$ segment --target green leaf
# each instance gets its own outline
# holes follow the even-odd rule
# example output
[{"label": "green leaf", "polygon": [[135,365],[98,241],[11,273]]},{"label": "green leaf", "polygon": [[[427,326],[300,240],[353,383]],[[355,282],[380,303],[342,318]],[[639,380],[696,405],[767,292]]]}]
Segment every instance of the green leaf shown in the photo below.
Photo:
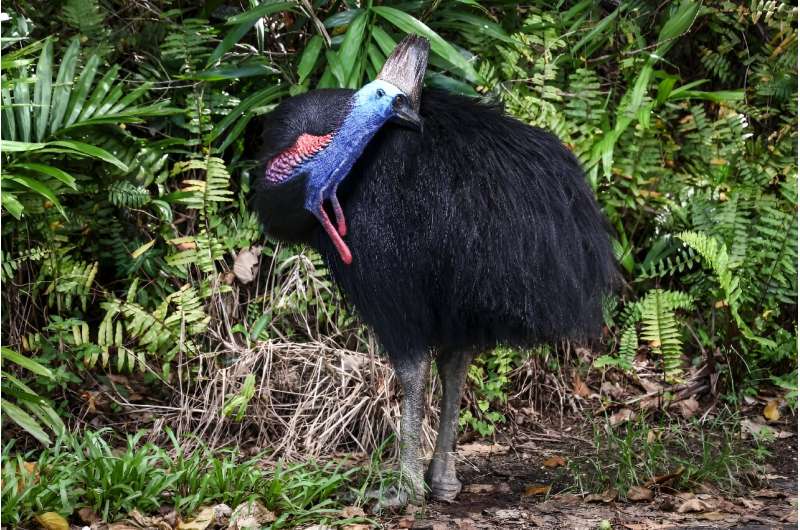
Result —
[{"label": "green leaf", "polygon": [[[30,101],[30,88],[27,82],[18,83],[14,87],[14,108],[16,115],[15,123],[18,127],[19,137],[22,141],[30,142],[32,138],[31,133],[31,117],[32,115]],[[23,79],[27,81],[29,79],[25,77]]]},{"label": "green leaf", "polygon": [[56,167],[44,164],[29,162],[31,163],[17,163],[13,164],[12,168],[21,168],[47,175],[57,179],[64,183],[73,189],[77,189],[75,178],[68,173]]},{"label": "green leaf", "polygon": [[371,9],[399,29],[410,34],[417,34],[427,38],[430,42],[432,51],[450,64],[464,72],[465,77],[469,80],[475,80],[479,77],[472,66],[454,47],[421,21],[404,12],[397,9],[385,6],[376,6]]},{"label": "green leaf", "polygon": [[91,157],[105,161],[114,165],[126,173],[130,169],[121,161],[110,153],[103,149],[86,143],[70,140],[60,140],[58,141],[49,142],[48,145],[59,146],[64,147]]},{"label": "green leaf", "polygon": [[35,179],[30,177],[19,175],[13,175],[3,174],[2,177],[5,180],[9,180],[17,183],[41,195],[55,205],[62,214],[66,217],[66,215],[59,201],[53,191],[47,186]]},{"label": "green leaf", "polygon": [[36,420],[26,412],[14,404],[4,399],[0,399],[2,406],[3,413],[18,425],[42,443],[49,446],[51,442],[49,437],[44,431]]},{"label": "green leaf", "polygon": [[280,86],[271,86],[254,93],[247,97],[221,120],[216,124],[208,136],[208,141],[213,141],[235,121],[241,118],[253,108],[258,107],[282,97],[286,93],[284,88]]},{"label": "green leaf", "polygon": [[77,37],[73,39],[62,57],[53,92],[51,103],[52,106],[49,127],[49,132],[52,134],[60,128],[62,121],[67,109],[72,89],[72,84],[79,51],[79,41]]},{"label": "green leaf", "polygon": [[294,11],[297,5],[291,2],[270,1],[262,4],[239,15],[229,18],[226,24],[231,25],[236,24],[236,27],[227,33],[222,42],[217,46],[208,59],[206,66],[208,68],[221,58],[226,53],[234,47],[241,39],[256,23],[261,18],[268,15],[283,11]]},{"label": "green leaf", "polygon": [[38,150],[46,147],[47,143],[40,143],[24,142],[7,140],[3,140],[0,144],[3,152],[21,152]]},{"label": "green leaf", "polygon": [[42,50],[37,66],[36,75],[37,79],[34,88],[34,122],[35,136],[36,140],[42,140],[47,130],[49,115],[51,106],[52,90],[52,72],[53,50],[52,40],[48,38],[46,43]]},{"label": "green leaf", "polygon": [[381,65],[385,62],[385,58],[389,56],[398,43],[380,26],[374,26],[371,30],[372,37],[384,55]]},{"label": "green leaf", "polygon": [[318,35],[314,35],[309,41],[299,61],[298,68],[298,83],[302,84],[312,71],[317,61],[323,45],[323,41],[322,37]]},{"label": "green leaf", "polygon": [[63,125],[70,125],[74,123],[82,113],[89,91],[93,83],[100,61],[99,56],[93,55],[87,62],[74,87],[65,113],[66,118]]},{"label": "green leaf", "polygon": [[96,85],[94,91],[78,117],[77,121],[88,119],[94,115],[96,110],[102,105],[106,97],[111,91],[119,70],[119,65],[115,64],[107,71]]},{"label": "green leaf", "polygon": [[356,17],[349,26],[342,44],[337,52],[341,67],[341,76],[342,87],[355,88],[360,84],[360,77],[358,74],[363,63],[362,51],[364,40],[364,35],[368,16],[368,12],[363,12]]},{"label": "green leaf", "polygon": [[271,313],[264,313],[258,318],[254,324],[251,329],[250,338],[253,340],[257,340],[260,334],[266,326],[271,320]]},{"label": "green leaf", "polygon": [[23,356],[10,348],[2,347],[0,350],[2,353],[2,359],[3,361],[7,360],[36,374],[52,379],[54,378],[53,374],[48,368],[33,360]]},{"label": "green leaf", "polygon": [[7,211],[18,220],[21,219],[24,208],[13,193],[9,191],[3,190],[0,194],[0,202]]},{"label": "green leaf", "polygon": [[142,245],[135,250],[131,254],[131,258],[136,259],[145,253],[151,248],[152,248],[156,241],[154,238],[150,241]]},{"label": "green leaf", "polygon": [[224,66],[219,68],[209,69],[203,71],[175,77],[181,79],[185,79],[205,81],[217,81],[259,76],[271,75],[280,72],[267,64],[259,63],[254,64],[244,64],[236,66]]}]

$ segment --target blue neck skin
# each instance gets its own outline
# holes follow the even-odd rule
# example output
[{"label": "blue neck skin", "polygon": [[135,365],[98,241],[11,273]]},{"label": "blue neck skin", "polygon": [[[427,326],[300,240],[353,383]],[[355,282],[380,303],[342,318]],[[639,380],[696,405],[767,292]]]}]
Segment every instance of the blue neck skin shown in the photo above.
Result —
[{"label": "blue neck skin", "polygon": [[[404,94],[395,86],[382,80],[376,80],[366,85],[354,94],[350,102],[350,109],[338,130],[334,132],[330,143],[296,170],[308,174],[304,207],[317,218],[335,246],[343,262],[349,265],[352,260],[352,254],[343,239],[347,232],[346,222],[343,211],[336,194],[338,186],[348,174],[374,135],[388,120],[398,112],[408,112],[395,109],[394,102],[399,101],[407,104]],[[325,200],[329,201],[335,214],[336,228],[330,220],[323,204]]]},{"label": "blue neck skin", "polygon": [[309,175],[305,207],[314,213],[318,210],[321,202],[326,199],[335,200],[336,189],[348,174],[372,138],[391,117],[391,106],[386,104],[385,97],[383,102],[374,96],[378,87],[387,93],[391,90],[397,92],[397,88],[385,82],[374,81],[355,93],[351,101],[351,110],[347,115],[327,146],[310,160],[302,166],[302,171]]}]

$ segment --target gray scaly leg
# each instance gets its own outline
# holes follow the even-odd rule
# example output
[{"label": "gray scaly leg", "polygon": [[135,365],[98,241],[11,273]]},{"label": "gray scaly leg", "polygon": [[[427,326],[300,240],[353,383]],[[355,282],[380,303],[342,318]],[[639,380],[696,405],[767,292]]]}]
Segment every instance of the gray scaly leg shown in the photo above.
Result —
[{"label": "gray scaly leg", "polygon": [[425,486],[421,448],[421,434],[424,411],[425,392],[430,370],[430,358],[426,355],[421,360],[398,363],[394,368],[403,389],[402,412],[400,431],[400,487],[394,492],[382,492],[375,508],[400,508],[407,504],[420,505],[425,501]]},{"label": "gray scaly leg", "polygon": [[429,485],[432,497],[439,500],[453,501],[461,490],[462,484],[457,478],[455,467],[455,452],[457,440],[460,403],[465,384],[468,367],[474,355],[458,352],[445,352],[437,357],[437,368],[443,389],[439,427],[434,454],[426,474],[426,481]]},{"label": "gray scaly leg", "polygon": [[420,504],[424,501],[425,487],[421,449],[421,434],[424,411],[425,391],[430,371],[430,358],[426,355],[423,359],[415,363],[409,363],[405,366],[397,366],[396,371],[399,378],[404,392],[400,439],[401,446],[400,453],[401,478],[405,483],[412,497],[408,500],[413,504]]}]

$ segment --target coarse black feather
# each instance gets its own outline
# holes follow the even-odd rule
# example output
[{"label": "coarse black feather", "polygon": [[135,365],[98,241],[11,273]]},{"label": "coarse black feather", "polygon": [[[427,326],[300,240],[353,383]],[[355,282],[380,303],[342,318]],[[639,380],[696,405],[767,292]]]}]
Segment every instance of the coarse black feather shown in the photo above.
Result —
[{"label": "coarse black feather", "polygon": [[[320,226],[311,225],[308,239],[325,257],[335,280],[366,323],[372,327],[394,363],[410,362],[431,351],[480,351],[502,344],[524,346],[564,339],[585,339],[599,336],[602,321],[601,298],[612,290],[617,273],[606,224],[578,161],[553,135],[504,115],[499,110],[470,99],[437,91],[422,92],[423,133],[388,124],[377,134],[343,184],[339,194],[350,229],[346,239],[354,258],[350,266],[344,264]],[[348,92],[317,92],[296,104],[294,97],[276,110],[281,119],[267,118],[264,125],[272,129],[267,152],[288,144],[302,132],[325,134]],[[265,198],[266,190],[258,190],[257,205],[268,229],[281,224],[280,197]],[[273,129],[280,123],[287,123],[286,131]]]}]

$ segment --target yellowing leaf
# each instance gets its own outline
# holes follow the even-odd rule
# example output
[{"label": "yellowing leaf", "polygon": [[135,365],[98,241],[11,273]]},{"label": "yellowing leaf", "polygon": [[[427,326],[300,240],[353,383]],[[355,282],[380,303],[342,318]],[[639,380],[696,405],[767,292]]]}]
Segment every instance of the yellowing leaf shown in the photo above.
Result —
[{"label": "yellowing leaf", "polygon": [[566,460],[562,456],[558,455],[553,455],[545,460],[542,464],[545,467],[550,468],[554,468],[566,465]]},{"label": "yellowing leaf", "polygon": [[131,258],[135,259],[142,255],[146,252],[154,245],[156,240],[154,239],[147,243],[143,244],[131,253]]},{"label": "yellowing leaf", "polygon": [[526,488],[522,496],[528,496],[545,495],[549,494],[551,489],[551,485],[533,485]]},{"label": "yellowing leaf", "polygon": [[654,495],[652,490],[648,488],[639,486],[633,486],[627,491],[626,496],[629,501],[648,501],[653,499]]},{"label": "yellowing leaf", "polygon": [[191,521],[185,522],[183,521],[178,524],[176,530],[204,530],[212,525],[214,521],[214,511],[213,507],[205,506],[207,507],[202,507],[198,515]]},{"label": "yellowing leaf", "polygon": [[52,512],[46,512],[39,515],[35,516],[35,520],[46,530],[69,530],[69,525],[66,519],[58,513]]},{"label": "yellowing leaf", "polygon": [[591,391],[584,381],[581,379],[580,375],[576,373],[573,378],[573,393],[579,397],[586,398],[591,395]]},{"label": "yellowing leaf", "polygon": [[763,412],[763,416],[769,421],[778,421],[781,416],[777,400],[770,400],[766,405]]}]

